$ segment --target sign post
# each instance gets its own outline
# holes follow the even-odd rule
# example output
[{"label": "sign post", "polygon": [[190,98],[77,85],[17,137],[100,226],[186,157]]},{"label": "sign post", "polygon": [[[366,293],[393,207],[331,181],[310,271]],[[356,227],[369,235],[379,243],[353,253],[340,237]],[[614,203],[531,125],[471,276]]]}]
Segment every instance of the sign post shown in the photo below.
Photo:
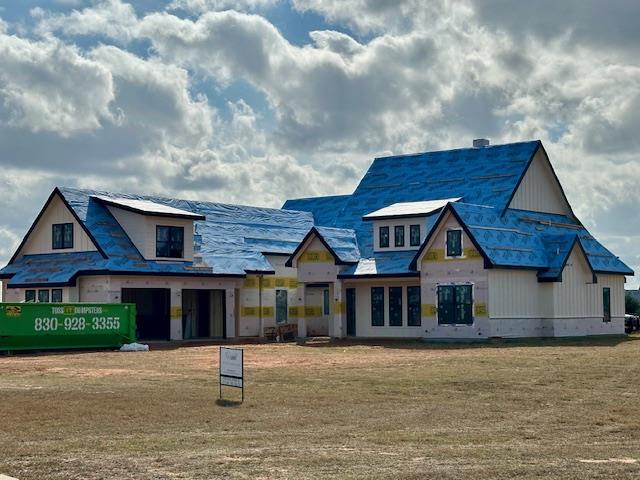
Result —
[{"label": "sign post", "polygon": [[222,385],[238,388],[240,388],[242,393],[242,403],[244,400],[243,357],[243,349],[220,347],[219,377],[220,399],[222,399]]}]

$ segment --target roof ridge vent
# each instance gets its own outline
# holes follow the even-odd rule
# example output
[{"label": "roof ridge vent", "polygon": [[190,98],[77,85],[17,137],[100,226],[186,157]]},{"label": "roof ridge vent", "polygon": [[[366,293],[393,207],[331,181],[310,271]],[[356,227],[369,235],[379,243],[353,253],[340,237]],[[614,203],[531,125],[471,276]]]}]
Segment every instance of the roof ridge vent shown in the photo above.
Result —
[{"label": "roof ridge vent", "polygon": [[473,139],[473,148],[482,148],[487,147],[491,144],[490,143],[489,139],[483,138]]}]

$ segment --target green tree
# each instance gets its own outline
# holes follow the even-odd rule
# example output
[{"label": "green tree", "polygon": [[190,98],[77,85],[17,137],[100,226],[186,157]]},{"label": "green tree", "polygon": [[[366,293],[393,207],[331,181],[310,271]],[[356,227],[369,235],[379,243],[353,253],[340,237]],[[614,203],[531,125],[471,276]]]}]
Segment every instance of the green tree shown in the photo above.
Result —
[{"label": "green tree", "polygon": [[630,314],[636,315],[640,314],[640,302],[634,297],[627,293],[625,296],[625,313]]}]

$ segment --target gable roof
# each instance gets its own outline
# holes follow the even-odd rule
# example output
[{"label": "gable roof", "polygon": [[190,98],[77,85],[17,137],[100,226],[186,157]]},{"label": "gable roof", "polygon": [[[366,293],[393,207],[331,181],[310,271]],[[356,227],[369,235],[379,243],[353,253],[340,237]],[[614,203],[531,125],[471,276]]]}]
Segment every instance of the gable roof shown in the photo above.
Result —
[{"label": "gable roof", "polygon": [[[64,282],[73,282],[78,274],[86,272],[145,275],[226,276],[243,276],[248,272],[273,273],[273,268],[264,255],[268,253],[291,254],[314,223],[310,213],[283,210],[164,198],[160,197],[113,193],[61,187],[54,191],[59,193],[78,221],[94,241],[103,258],[99,262],[95,255],[64,253],[26,256],[12,262],[0,271],[0,276],[10,278],[9,287],[30,279],[31,283]],[[105,198],[136,200],[153,203],[193,213],[207,219],[194,221],[202,238],[201,252],[202,263],[186,262],[164,262],[144,259],[120,225],[105,205]]]},{"label": "gable roof", "polygon": [[352,264],[358,262],[360,255],[354,231],[350,229],[340,229],[328,227],[319,227],[313,226],[291,255],[286,262],[286,266],[292,266],[294,259],[301,251],[309,240],[314,236],[318,238],[323,245],[333,256],[336,264]]},{"label": "gable roof", "polygon": [[586,259],[594,273],[612,273],[633,275],[633,271],[618,258],[603,246],[577,221],[564,215],[509,209],[502,216],[497,208],[485,206],[460,203],[449,203],[441,213],[429,235],[411,261],[411,268],[416,269],[418,260],[444,217],[449,212],[454,215],[483,257],[487,268],[499,267],[508,268],[534,269],[539,271],[541,280],[558,278],[573,246],[576,242],[584,252]]},{"label": "gable roof", "polygon": [[431,214],[443,208],[447,203],[459,201],[461,197],[450,198],[415,202],[398,202],[362,216],[364,220],[381,220],[386,219],[419,217]]}]

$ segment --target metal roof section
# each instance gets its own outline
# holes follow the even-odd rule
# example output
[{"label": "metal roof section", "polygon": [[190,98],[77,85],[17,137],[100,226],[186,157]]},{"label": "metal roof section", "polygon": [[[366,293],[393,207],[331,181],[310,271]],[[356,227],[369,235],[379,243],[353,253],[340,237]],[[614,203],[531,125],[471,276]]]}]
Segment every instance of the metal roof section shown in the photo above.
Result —
[{"label": "metal roof section", "polygon": [[414,202],[402,202],[393,204],[362,216],[364,220],[376,220],[389,219],[403,217],[417,217],[430,215],[442,209],[447,203],[460,201],[463,197],[455,197],[451,198]]},{"label": "metal roof section", "polygon": [[409,269],[409,265],[415,253],[414,251],[399,251],[395,252],[382,252],[378,253],[373,257],[360,259],[358,263],[352,266],[348,267],[339,274],[337,278],[351,278],[394,277],[419,276],[418,272]]},{"label": "metal roof section", "polygon": [[162,216],[166,217],[185,218],[197,220],[205,220],[205,216],[169,206],[146,200],[128,198],[114,197],[103,195],[90,196],[97,199],[105,204],[144,215]]}]

